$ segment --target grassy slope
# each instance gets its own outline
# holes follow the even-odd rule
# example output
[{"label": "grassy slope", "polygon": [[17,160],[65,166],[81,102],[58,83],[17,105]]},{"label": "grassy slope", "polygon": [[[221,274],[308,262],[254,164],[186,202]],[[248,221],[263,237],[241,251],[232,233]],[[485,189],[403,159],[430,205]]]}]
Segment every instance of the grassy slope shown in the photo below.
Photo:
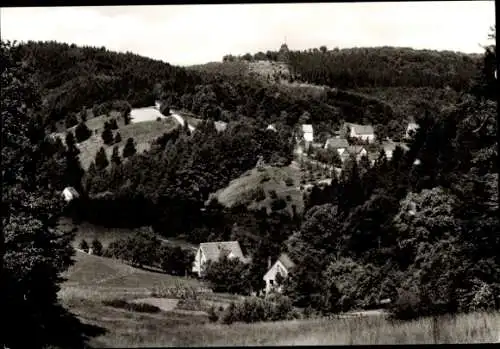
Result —
[{"label": "grassy slope", "polygon": [[[128,138],[130,137],[134,139],[138,153],[148,150],[153,140],[168,132],[180,126],[173,118],[167,118],[160,121],[146,121],[124,125],[123,120],[116,117],[119,129],[112,132],[115,134],[119,132],[121,136],[121,142],[110,146],[104,145],[101,135],[104,128],[104,122],[111,119],[116,114],[112,113],[110,117],[102,116],[90,119],[86,122],[87,126],[92,132],[91,137],[85,141],[78,144],[80,152],[80,160],[83,168],[86,169],[90,166],[91,162],[95,160],[95,155],[103,145],[109,160],[111,158],[112,150],[115,145],[118,145],[120,156]],[[56,133],[61,137],[64,141],[65,133]],[[69,129],[74,132],[76,126]]]},{"label": "grassy slope", "polygon": [[[292,213],[291,205],[295,204],[299,213],[303,211],[304,205],[301,191],[297,189],[300,184],[300,171],[295,168],[289,166],[280,168],[274,167],[265,167],[261,172],[257,169],[252,169],[233,181],[225,188],[215,193],[220,203],[228,207],[243,203],[248,205],[250,209],[258,209],[265,206],[270,213],[272,200],[269,193],[271,190],[275,190],[278,198],[284,199],[287,203],[287,211]],[[254,192],[262,187],[267,197],[261,201],[254,200]],[[287,186],[284,181],[288,178],[292,178],[294,182],[292,186]],[[290,200],[286,200],[289,194]]]}]

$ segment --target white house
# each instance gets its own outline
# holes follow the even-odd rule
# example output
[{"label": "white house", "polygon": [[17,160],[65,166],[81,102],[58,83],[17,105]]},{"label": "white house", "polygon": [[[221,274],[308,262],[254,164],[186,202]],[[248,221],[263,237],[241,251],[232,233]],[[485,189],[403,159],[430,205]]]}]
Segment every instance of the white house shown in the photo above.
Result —
[{"label": "white house", "polygon": [[307,142],[313,142],[314,137],[313,136],[313,126],[310,124],[303,124],[302,127],[303,139]]},{"label": "white house", "polygon": [[419,126],[419,125],[413,122],[409,122],[407,126],[405,135],[405,139],[410,139],[415,133],[418,130]]},{"label": "white house", "polygon": [[269,124],[266,129],[266,130],[270,130],[276,132],[277,132],[277,130],[274,124]]},{"label": "white house", "polygon": [[227,253],[228,258],[239,258],[242,262],[247,263],[248,259],[244,257],[240,246],[238,241],[228,241],[226,242],[213,242],[201,243],[195,255],[195,258],[192,269],[192,272],[198,274],[198,276],[201,276],[203,269],[204,264],[210,261],[216,261],[220,259],[223,253]]},{"label": "white house", "polygon": [[333,137],[335,138],[330,138],[326,141],[324,149],[336,150],[339,155],[340,156],[349,146],[347,139],[338,137]]},{"label": "white house", "polygon": [[67,187],[62,191],[62,195],[65,201],[68,202],[72,201],[74,199],[79,198],[79,193],[72,187]]},{"label": "white house", "polygon": [[370,125],[362,125],[351,123],[345,123],[345,127],[348,131],[348,135],[352,138],[356,138],[362,140],[367,141],[370,143],[374,142],[375,138],[374,130],[372,126]]},{"label": "white house", "polygon": [[382,147],[385,153],[386,158],[389,160],[391,160],[393,153],[397,146],[399,146],[403,151],[407,151],[410,149],[404,144],[391,141],[387,141],[382,144]]},{"label": "white house", "polygon": [[287,254],[283,253],[279,257],[275,263],[271,266],[266,273],[263,278],[266,283],[265,292],[266,294],[274,290],[274,291],[281,292],[281,285],[277,285],[276,282],[277,275],[280,274],[283,278],[287,277],[291,270],[295,265],[292,261]]}]

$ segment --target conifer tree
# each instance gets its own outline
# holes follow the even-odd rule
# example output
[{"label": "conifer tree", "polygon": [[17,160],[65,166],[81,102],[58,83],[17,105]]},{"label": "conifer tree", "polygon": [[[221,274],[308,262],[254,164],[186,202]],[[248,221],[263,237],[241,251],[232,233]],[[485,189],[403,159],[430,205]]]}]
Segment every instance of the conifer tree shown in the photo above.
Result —
[{"label": "conifer tree", "polygon": [[96,169],[99,171],[105,169],[109,164],[106,153],[103,147],[102,146],[96,155],[95,162]]}]

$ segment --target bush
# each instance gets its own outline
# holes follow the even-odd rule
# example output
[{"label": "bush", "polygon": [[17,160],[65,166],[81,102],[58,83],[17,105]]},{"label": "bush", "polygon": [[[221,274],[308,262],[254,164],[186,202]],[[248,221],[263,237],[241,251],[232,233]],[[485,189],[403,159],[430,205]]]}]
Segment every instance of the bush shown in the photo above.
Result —
[{"label": "bush", "polygon": [[251,196],[252,196],[252,199],[258,202],[259,201],[265,200],[266,197],[264,189],[262,187],[258,187],[254,189]]},{"label": "bush", "polygon": [[260,182],[260,183],[264,183],[270,180],[271,179],[269,175],[265,174],[265,175],[261,177]]},{"label": "bush", "polygon": [[127,310],[130,311],[140,312],[147,313],[157,313],[161,311],[161,309],[153,305],[145,303],[129,303],[122,299],[113,299],[111,300],[103,300],[102,302],[104,305]]},{"label": "bush", "polygon": [[269,194],[272,199],[277,199],[278,197],[276,190],[271,190],[270,189]]},{"label": "bush", "polygon": [[88,252],[89,248],[89,246],[86,240],[84,239],[82,239],[79,245],[79,248],[85,252]]},{"label": "bush", "polygon": [[288,177],[287,179],[286,177],[285,184],[288,186],[293,186],[294,184],[294,180],[292,178]]},{"label": "bush", "polygon": [[101,137],[105,145],[110,145],[113,143],[114,139],[113,134],[111,130],[112,129],[107,128],[102,132]]},{"label": "bush", "polygon": [[392,316],[394,319],[405,320],[409,320],[417,318],[419,315],[420,297],[414,292],[410,290],[400,290],[398,293],[398,298],[395,303],[391,308]]},{"label": "bush", "polygon": [[469,307],[471,311],[486,311],[495,309],[495,294],[493,291],[491,286],[485,283],[483,283],[479,288],[475,294],[473,298]]},{"label": "bush", "polygon": [[96,256],[101,256],[103,253],[103,247],[101,242],[100,242],[97,238],[93,240],[91,244],[93,252],[93,254],[98,255]]},{"label": "bush", "polygon": [[214,306],[211,306],[208,311],[208,318],[210,322],[217,322],[219,319],[219,315],[216,310]]},{"label": "bush", "polygon": [[76,140],[78,143],[82,142],[86,140],[90,137],[92,133],[84,122],[80,122],[76,128],[75,131],[75,136]]},{"label": "bush", "polygon": [[284,209],[287,206],[286,201],[280,198],[281,199],[276,199],[271,202],[271,207],[273,211],[276,211]]},{"label": "bush", "polygon": [[264,299],[256,297],[248,298],[242,303],[231,303],[229,307],[224,311],[221,317],[223,324],[230,324],[239,321],[249,323],[264,321],[271,321],[288,320],[298,318],[299,315],[292,306],[291,300],[287,297],[282,295],[276,294]]}]

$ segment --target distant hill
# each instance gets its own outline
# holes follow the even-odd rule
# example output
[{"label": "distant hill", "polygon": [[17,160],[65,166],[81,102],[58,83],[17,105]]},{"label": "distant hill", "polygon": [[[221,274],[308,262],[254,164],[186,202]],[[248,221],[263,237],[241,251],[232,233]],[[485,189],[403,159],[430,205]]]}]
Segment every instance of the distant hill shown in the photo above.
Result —
[{"label": "distant hill", "polygon": [[292,167],[270,167],[255,168],[247,172],[238,178],[234,179],[228,186],[218,191],[213,195],[220,203],[226,207],[232,207],[242,205],[251,210],[259,210],[264,207],[268,213],[279,210],[285,210],[292,216],[294,211],[298,214],[302,214],[304,207],[302,192],[298,188],[300,185],[300,171]]}]

